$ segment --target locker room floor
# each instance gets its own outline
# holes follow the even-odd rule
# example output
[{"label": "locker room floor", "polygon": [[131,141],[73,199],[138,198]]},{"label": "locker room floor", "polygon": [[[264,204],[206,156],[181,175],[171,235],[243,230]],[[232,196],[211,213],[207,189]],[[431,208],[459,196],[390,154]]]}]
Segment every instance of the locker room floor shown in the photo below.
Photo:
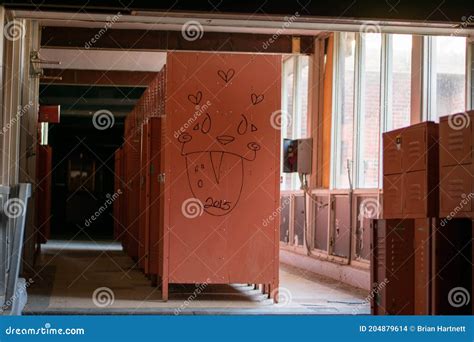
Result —
[{"label": "locker room floor", "polygon": [[282,299],[279,304],[275,304],[259,291],[246,284],[224,285],[209,285],[198,289],[193,285],[170,285],[170,297],[168,302],[162,302],[159,288],[150,286],[150,282],[142,272],[134,266],[133,261],[123,252],[119,243],[108,242],[53,240],[42,246],[42,252],[37,262],[35,275],[32,284],[28,289],[28,303],[25,309],[25,314],[190,314],[368,314],[371,306],[363,301],[368,295],[366,291],[352,287],[346,284],[289,266],[282,264],[280,268]]}]

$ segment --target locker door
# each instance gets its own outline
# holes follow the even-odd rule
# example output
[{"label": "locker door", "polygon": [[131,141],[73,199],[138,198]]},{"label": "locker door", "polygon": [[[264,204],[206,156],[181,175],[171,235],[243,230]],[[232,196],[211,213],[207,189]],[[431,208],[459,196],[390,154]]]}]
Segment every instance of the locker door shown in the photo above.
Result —
[{"label": "locker door", "polygon": [[38,243],[46,243],[50,236],[51,201],[51,196],[52,180],[51,176],[52,170],[52,150],[51,146],[43,145],[38,145],[37,147],[36,176],[37,188],[35,196],[36,208],[36,225],[38,228]]},{"label": "locker door", "polygon": [[161,188],[162,184],[161,179],[161,160],[162,156],[161,145],[161,118],[150,118],[149,123],[149,130],[148,134],[149,140],[149,165],[147,169],[149,176],[149,234],[148,251],[149,249],[149,272],[152,276],[160,274],[159,257],[162,252],[160,245],[160,228],[162,224],[162,214],[161,210],[163,193]]}]

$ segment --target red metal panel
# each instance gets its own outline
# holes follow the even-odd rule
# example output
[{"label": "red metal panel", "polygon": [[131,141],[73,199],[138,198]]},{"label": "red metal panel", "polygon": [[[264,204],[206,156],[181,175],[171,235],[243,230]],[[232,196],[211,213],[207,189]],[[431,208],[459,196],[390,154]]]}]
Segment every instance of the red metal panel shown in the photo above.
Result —
[{"label": "red metal panel", "polygon": [[472,142],[473,129],[474,111],[470,111],[469,113],[460,113],[440,118],[440,166],[452,166],[462,164],[471,164],[473,160],[473,140]]},{"label": "red metal panel", "polygon": [[46,243],[50,236],[51,205],[52,175],[52,150],[51,146],[43,145],[37,145],[36,172],[36,192],[35,196],[36,208],[36,225],[38,232],[38,243]]},{"label": "red metal panel", "polygon": [[397,174],[402,173],[402,162],[401,141],[401,137],[402,129],[391,131],[383,134],[383,171],[384,175]]},{"label": "red metal panel", "polygon": [[[267,225],[263,225],[262,221],[276,210],[279,204],[279,175],[280,133],[272,123],[272,114],[280,109],[280,81],[281,57],[256,55],[201,53],[169,53],[167,67],[167,113],[166,178],[167,195],[165,221],[169,234],[165,241],[169,240],[169,283],[270,283],[275,290],[278,286],[278,219]],[[197,217],[188,209],[192,200],[197,206]]]},{"label": "red metal panel", "polygon": [[[439,211],[439,201],[438,197],[439,186],[438,125],[432,122],[425,122],[391,132],[385,133],[384,138],[388,153],[384,149],[384,165],[394,170],[398,170],[397,158],[401,156],[402,172],[389,175],[385,174],[383,187],[384,205],[383,218],[424,218],[437,216]],[[395,154],[394,150],[400,151],[400,154]],[[391,137],[393,147],[389,144]],[[396,167],[390,166],[394,162]]]},{"label": "red metal panel", "polygon": [[431,228],[432,224],[436,224],[436,220],[432,219],[415,219],[414,244],[414,267],[415,271],[414,275],[415,297],[415,315],[429,315],[431,311],[431,289],[432,285],[431,276]]},{"label": "red metal panel", "polygon": [[473,205],[469,194],[473,192],[473,171],[472,165],[462,165],[441,167],[440,174],[440,217],[472,217]]},{"label": "red metal panel", "polygon": [[428,143],[426,139],[427,135],[427,126],[429,122],[418,124],[405,128],[402,134],[402,168],[404,172],[423,170],[427,170],[428,153],[427,155],[428,147]]},{"label": "red metal panel", "polygon": [[160,268],[160,255],[162,255],[162,242],[160,238],[162,230],[162,217],[163,199],[162,184],[160,176],[161,170],[161,137],[162,133],[161,128],[161,118],[150,118],[149,123],[149,137],[150,149],[149,166],[147,170],[149,174],[149,198],[150,206],[149,213],[150,217],[149,234],[149,271],[151,275],[161,275]]},{"label": "red metal panel", "polygon": [[149,123],[144,122],[141,130],[140,145],[140,165],[139,204],[138,218],[139,222],[139,266],[144,270],[145,274],[149,274],[149,218],[149,197],[150,195],[149,191],[150,175],[148,171],[149,169],[149,147],[150,143],[149,138]]},{"label": "red metal panel", "polygon": [[371,302],[372,313],[378,315],[409,315],[414,313],[414,271],[413,254],[414,224],[413,220],[397,220],[373,220],[372,227],[371,281],[373,294]]},{"label": "red metal panel", "polygon": [[38,120],[39,122],[58,123],[60,122],[60,106],[58,105],[40,105],[39,107]]},{"label": "red metal panel", "polygon": [[384,176],[383,181],[383,218],[398,218],[403,217],[403,203],[402,198],[403,178],[403,174],[396,174]]}]

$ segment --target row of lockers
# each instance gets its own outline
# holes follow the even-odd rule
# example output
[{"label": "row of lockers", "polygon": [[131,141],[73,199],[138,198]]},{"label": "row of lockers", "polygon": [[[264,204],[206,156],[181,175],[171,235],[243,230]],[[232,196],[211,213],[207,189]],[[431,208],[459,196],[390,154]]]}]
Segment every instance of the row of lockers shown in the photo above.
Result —
[{"label": "row of lockers", "polygon": [[473,250],[472,242],[474,227],[471,203],[473,191],[472,185],[473,165],[472,160],[474,148],[472,142],[474,110],[441,118],[440,123],[426,122],[385,133],[383,139],[383,163],[384,167],[383,190],[383,219],[373,220],[371,231],[371,252],[372,313],[379,314],[471,314],[473,290]]},{"label": "row of lockers", "polygon": [[467,196],[474,191],[473,175],[474,171],[473,155],[474,147],[473,131],[474,110],[441,118],[440,123],[426,122],[388,132],[383,135],[383,189],[384,199],[383,212],[384,218],[411,218],[444,217],[450,215],[456,210],[455,217],[473,217],[474,209],[470,200],[464,203]]},{"label": "row of lockers", "polygon": [[[281,94],[279,82],[272,82],[280,76],[281,60],[279,56],[269,56],[173,52],[167,54],[166,66],[149,87],[125,122],[125,142],[116,153],[116,191],[122,188],[123,194],[115,203],[116,235],[122,242],[124,249],[151,280],[161,287],[163,298],[167,300],[169,284],[186,283],[226,284],[233,283],[261,284],[265,292],[277,300],[279,279],[278,271],[278,218],[262,225],[264,220],[275,213],[279,204],[279,131],[272,122],[272,114],[280,108]],[[266,77],[255,78],[257,71]]]},{"label": "row of lockers", "polygon": [[461,315],[472,314],[473,307],[471,299],[473,286],[473,252],[472,243],[474,224],[470,219],[462,219],[442,220],[434,218],[422,219],[381,219],[372,221],[371,236],[372,243],[371,264],[371,282],[372,286],[371,297],[372,313],[378,315],[426,315],[430,314],[443,315]]}]

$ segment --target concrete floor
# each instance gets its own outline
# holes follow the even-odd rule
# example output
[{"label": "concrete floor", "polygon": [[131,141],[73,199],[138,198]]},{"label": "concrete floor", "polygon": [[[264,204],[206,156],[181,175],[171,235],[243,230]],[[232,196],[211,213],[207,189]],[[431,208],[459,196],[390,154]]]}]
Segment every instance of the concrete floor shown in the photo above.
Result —
[{"label": "concrete floor", "polygon": [[279,304],[275,304],[260,292],[245,284],[225,285],[211,285],[204,287],[172,285],[170,289],[170,298],[168,302],[162,302],[159,288],[150,286],[150,282],[141,271],[136,268],[132,260],[123,253],[119,244],[112,242],[98,242],[60,241],[49,241],[43,248],[37,264],[37,275],[33,277],[34,283],[28,288],[28,303],[25,309],[25,314],[217,314],[369,314],[369,305],[363,301],[368,292],[289,266],[281,265],[280,272],[282,300]]}]

